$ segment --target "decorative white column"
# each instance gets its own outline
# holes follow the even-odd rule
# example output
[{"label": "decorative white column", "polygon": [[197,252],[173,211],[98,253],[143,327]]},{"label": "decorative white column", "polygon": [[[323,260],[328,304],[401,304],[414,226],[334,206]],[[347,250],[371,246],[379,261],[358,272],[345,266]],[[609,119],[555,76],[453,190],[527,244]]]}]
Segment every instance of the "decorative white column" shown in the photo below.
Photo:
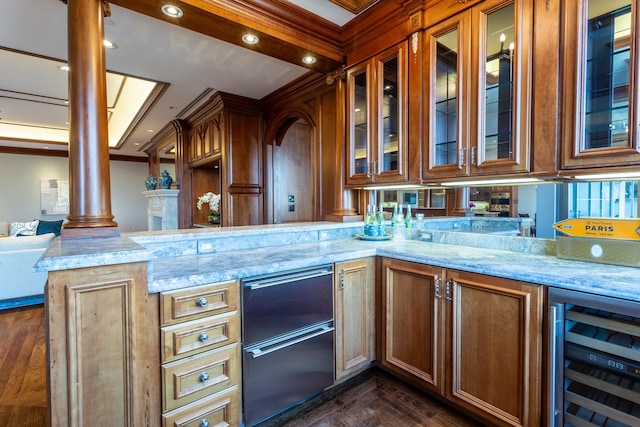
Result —
[{"label": "decorative white column", "polygon": [[162,189],[146,191],[142,192],[148,199],[148,231],[167,230],[173,230],[178,229],[178,207],[177,198],[180,190]]}]

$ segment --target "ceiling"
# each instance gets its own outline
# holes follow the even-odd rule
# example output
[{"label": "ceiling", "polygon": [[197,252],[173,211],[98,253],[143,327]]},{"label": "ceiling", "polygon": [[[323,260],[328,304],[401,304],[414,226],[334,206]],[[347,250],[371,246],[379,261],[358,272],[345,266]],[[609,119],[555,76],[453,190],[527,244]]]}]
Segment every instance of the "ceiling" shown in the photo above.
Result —
[{"label": "ceiling", "polygon": [[[308,72],[308,68],[198,33],[182,27],[123,8],[111,3],[111,17],[105,19],[105,38],[117,44],[117,49],[105,49],[107,71],[114,73],[115,86],[107,91],[118,92],[123,80],[118,74],[169,84],[142,119],[134,122],[110,153],[126,156],[146,157],[142,149],[156,133],[173,119],[184,117],[216,90],[257,99],[261,98]],[[21,127],[45,136],[20,138],[0,135],[0,147],[16,147],[28,149],[66,150],[64,137],[67,133],[67,75],[56,67],[66,62],[67,50],[66,5],[58,0],[4,0],[0,18],[0,125],[12,124],[14,128]],[[356,16],[328,0],[289,0],[292,4],[303,8],[320,21],[324,20],[340,27]],[[46,136],[48,131],[58,136]]]}]

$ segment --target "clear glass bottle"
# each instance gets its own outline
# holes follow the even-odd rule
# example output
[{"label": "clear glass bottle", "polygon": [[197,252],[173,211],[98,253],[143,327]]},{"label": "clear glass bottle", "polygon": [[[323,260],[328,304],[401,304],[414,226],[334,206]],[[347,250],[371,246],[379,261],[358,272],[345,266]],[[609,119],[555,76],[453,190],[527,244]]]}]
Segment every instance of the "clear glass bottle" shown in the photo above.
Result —
[{"label": "clear glass bottle", "polygon": [[411,210],[411,205],[409,204],[407,204],[407,211],[406,215],[404,219],[407,230],[413,228],[413,222]]},{"label": "clear glass bottle", "polygon": [[386,226],[384,216],[383,206],[381,205],[380,204],[377,216],[378,237],[379,236],[385,236],[386,234]]},{"label": "clear glass bottle", "polygon": [[364,222],[364,235],[369,237],[373,237],[377,234],[377,230],[375,230],[375,209],[374,205],[368,204],[366,210],[366,214]]},{"label": "clear glass bottle", "polygon": [[395,208],[395,211],[393,219],[393,240],[405,240],[405,229],[406,225],[405,223],[401,207],[398,203]]}]

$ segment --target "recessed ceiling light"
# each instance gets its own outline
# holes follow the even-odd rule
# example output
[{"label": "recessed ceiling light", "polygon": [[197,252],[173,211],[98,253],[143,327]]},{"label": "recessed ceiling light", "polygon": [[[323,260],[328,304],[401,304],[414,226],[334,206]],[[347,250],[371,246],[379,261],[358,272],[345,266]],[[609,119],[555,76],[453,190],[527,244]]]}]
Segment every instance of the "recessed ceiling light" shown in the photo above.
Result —
[{"label": "recessed ceiling light", "polygon": [[68,65],[61,65],[57,67],[59,70],[64,71],[69,71],[70,69]]},{"label": "recessed ceiling light", "polygon": [[119,46],[117,44],[106,39],[104,39],[103,42],[104,47],[108,49],[115,49]]},{"label": "recessed ceiling light", "polygon": [[149,129],[148,128],[147,132],[151,133],[155,131],[153,129]]},{"label": "recessed ceiling light", "polygon": [[168,5],[163,5],[161,9],[164,14],[170,17],[175,18],[179,18],[183,16],[183,14],[182,10],[178,7],[174,5],[166,4]]},{"label": "recessed ceiling light", "polygon": [[314,56],[310,56],[310,55],[302,58],[302,61],[303,63],[308,65],[313,64],[317,62],[317,60]]},{"label": "recessed ceiling light", "polygon": [[252,34],[246,34],[242,36],[242,41],[247,44],[252,45],[256,44],[259,42],[259,38],[256,36]]},{"label": "recessed ceiling light", "polygon": [[135,146],[139,146],[140,144],[140,142],[135,142],[134,144]]}]

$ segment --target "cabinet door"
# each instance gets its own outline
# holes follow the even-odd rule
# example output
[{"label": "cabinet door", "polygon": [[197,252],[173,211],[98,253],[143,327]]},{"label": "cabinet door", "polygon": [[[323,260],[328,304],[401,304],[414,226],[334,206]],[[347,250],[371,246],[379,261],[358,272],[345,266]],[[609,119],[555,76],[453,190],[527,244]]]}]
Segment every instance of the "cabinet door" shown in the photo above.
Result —
[{"label": "cabinet door", "polygon": [[447,370],[447,398],[487,420],[491,425],[518,426],[539,426],[541,402],[541,360],[543,295],[541,286],[476,274],[448,270],[445,293],[447,301],[447,353],[450,364]]},{"label": "cabinet door", "polygon": [[347,121],[348,173],[347,184],[385,183],[402,182],[407,180],[407,70],[407,43],[404,42],[363,63],[349,69],[346,74],[347,110]]},{"label": "cabinet door", "polygon": [[376,119],[377,123],[374,146],[376,151],[373,168],[376,182],[401,182],[407,179],[407,87],[406,59],[407,55],[406,41],[405,42],[382,53],[375,58],[376,76]]},{"label": "cabinet door", "polygon": [[347,100],[346,104],[348,129],[347,136],[348,157],[349,161],[347,182],[353,184],[372,183],[373,179],[371,150],[372,134],[370,115],[372,96],[372,87],[373,73],[370,61],[348,69],[346,76],[346,84]]},{"label": "cabinet door", "polygon": [[336,352],[336,379],[338,380],[349,376],[362,368],[366,367],[375,357],[374,287],[375,275],[373,257],[359,260],[335,264],[335,282],[334,291],[335,304]]},{"label": "cabinet door", "polygon": [[402,375],[417,379],[427,388],[443,393],[444,352],[443,345],[443,319],[441,285],[445,269],[403,261],[386,259],[383,262],[383,285],[382,308],[383,315],[382,330],[382,364]]},{"label": "cabinet door", "polygon": [[474,97],[471,109],[472,145],[469,159],[473,174],[529,172],[530,128],[532,19],[532,0],[488,0],[472,8],[472,23],[474,35],[471,48],[472,56],[472,74],[475,78],[473,91]]},{"label": "cabinet door", "polygon": [[49,404],[49,426],[79,426],[99,425],[128,427],[156,425],[160,417],[159,380],[157,372],[159,367],[158,300],[156,296],[147,294],[147,263],[142,262],[49,272],[46,288],[46,300],[48,351],[47,391]]},{"label": "cabinet door", "polygon": [[429,29],[425,32],[426,89],[425,98],[427,105],[425,110],[426,138],[427,147],[423,152],[423,161],[425,173],[424,180],[433,177],[448,177],[469,174],[469,168],[465,154],[469,146],[468,126],[469,114],[468,116],[470,80],[470,59],[465,58],[471,43],[470,35],[471,25],[471,13],[463,13]]},{"label": "cabinet door", "polygon": [[571,168],[624,165],[640,163],[640,144],[638,140],[638,63],[637,59],[638,45],[639,2],[629,0],[613,1],[591,0],[574,0],[566,2],[564,9],[564,31],[563,44],[564,48],[563,101],[563,145],[562,168]]}]

